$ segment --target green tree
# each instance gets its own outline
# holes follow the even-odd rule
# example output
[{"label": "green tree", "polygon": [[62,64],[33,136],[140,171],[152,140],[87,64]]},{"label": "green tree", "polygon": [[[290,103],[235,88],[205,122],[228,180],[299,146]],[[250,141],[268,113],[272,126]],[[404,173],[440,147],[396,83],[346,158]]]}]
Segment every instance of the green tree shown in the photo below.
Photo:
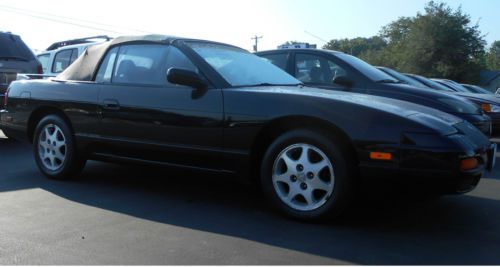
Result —
[{"label": "green tree", "polygon": [[432,1],[426,4],[424,13],[419,13],[414,17],[403,17],[382,28],[380,35],[388,43],[385,53],[388,65],[405,72],[415,73],[431,77],[444,77],[463,82],[476,82],[479,78],[479,71],[484,67],[480,58],[484,57],[484,48],[486,43],[477,23],[472,25],[469,15],[464,13],[460,8],[453,10],[445,4]]},{"label": "green tree", "polygon": [[359,37],[352,39],[333,39],[323,46],[324,49],[334,50],[339,51],[350,54],[354,56],[359,56],[368,51],[372,51],[372,50],[376,51],[380,50],[386,46],[387,44],[383,38],[377,36],[367,38]]},{"label": "green tree", "polygon": [[487,54],[486,59],[487,68],[491,70],[500,70],[500,41],[496,40],[498,41],[493,42],[493,43],[489,50]]},{"label": "green tree", "polygon": [[292,45],[300,43],[300,42],[293,40],[291,41],[287,41],[281,45]]}]

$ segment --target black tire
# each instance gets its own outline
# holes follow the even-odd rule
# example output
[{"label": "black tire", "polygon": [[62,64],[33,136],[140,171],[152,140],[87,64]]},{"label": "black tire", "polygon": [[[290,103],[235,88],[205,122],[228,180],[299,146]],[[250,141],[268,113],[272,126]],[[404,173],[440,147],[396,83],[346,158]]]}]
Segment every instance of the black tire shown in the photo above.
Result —
[{"label": "black tire", "polygon": [[[33,153],[39,170],[48,178],[60,180],[65,180],[73,178],[82,171],[87,160],[77,153],[75,139],[73,134],[67,123],[60,117],[56,115],[49,115],[40,120],[35,130],[33,141]],[[62,133],[65,142],[64,151],[65,157],[63,161],[59,161],[60,163],[58,167],[54,169],[49,169],[43,161],[40,152],[42,148],[40,142],[40,136],[44,133],[46,127],[52,127],[57,126]]]},{"label": "black tire", "polygon": [[[349,145],[332,135],[328,135],[319,130],[317,131],[302,129],[298,129],[284,133],[273,141],[265,153],[262,161],[260,173],[261,183],[263,191],[267,197],[277,209],[287,215],[297,219],[311,221],[315,221],[321,219],[338,217],[349,205],[353,197],[357,176],[354,153],[349,147]],[[273,167],[279,155],[289,147],[299,143],[308,144],[320,149],[328,158],[334,167],[334,186],[331,194],[322,205],[312,210],[302,210],[296,209],[285,203],[280,197],[273,183]]]}]

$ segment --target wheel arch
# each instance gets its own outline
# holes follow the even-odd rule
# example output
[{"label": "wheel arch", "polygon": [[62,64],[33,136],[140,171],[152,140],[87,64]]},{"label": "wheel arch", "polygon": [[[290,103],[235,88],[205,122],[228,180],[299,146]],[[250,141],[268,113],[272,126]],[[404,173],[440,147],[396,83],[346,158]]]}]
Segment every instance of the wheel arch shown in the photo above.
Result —
[{"label": "wheel arch", "polygon": [[68,116],[60,109],[52,106],[40,106],[35,109],[31,114],[28,120],[27,127],[27,137],[30,142],[33,142],[34,133],[37,126],[40,121],[41,120],[45,117],[49,115],[56,115],[60,117],[66,122],[72,133],[74,133],[73,128]]},{"label": "wheel arch", "polygon": [[251,180],[258,180],[261,160],[267,148],[278,136],[288,131],[296,129],[314,129],[328,136],[334,136],[340,139],[347,149],[351,150],[356,162],[358,161],[353,141],[346,132],[332,122],[309,116],[287,116],[285,117],[277,118],[265,124],[259,132],[254,140],[250,154]]}]

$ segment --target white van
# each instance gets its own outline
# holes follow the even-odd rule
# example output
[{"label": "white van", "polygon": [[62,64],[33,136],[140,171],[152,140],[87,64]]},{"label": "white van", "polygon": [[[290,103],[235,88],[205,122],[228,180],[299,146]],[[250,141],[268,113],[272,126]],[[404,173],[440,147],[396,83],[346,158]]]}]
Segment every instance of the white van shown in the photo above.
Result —
[{"label": "white van", "polygon": [[63,71],[70,65],[90,46],[107,41],[111,40],[111,38],[107,36],[95,36],[93,37],[89,37],[78,39],[63,41],[52,44],[46,51],[38,53],[37,56],[38,59],[42,65],[43,75],[45,77],[52,77],[56,76]]}]

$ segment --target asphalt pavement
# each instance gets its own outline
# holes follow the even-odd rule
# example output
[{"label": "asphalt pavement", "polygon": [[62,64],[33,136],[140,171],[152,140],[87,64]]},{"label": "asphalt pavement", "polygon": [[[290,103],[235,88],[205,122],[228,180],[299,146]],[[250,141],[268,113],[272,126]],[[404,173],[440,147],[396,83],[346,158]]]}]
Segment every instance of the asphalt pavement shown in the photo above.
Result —
[{"label": "asphalt pavement", "polygon": [[342,220],[330,223],[310,224],[287,219],[275,212],[262,197],[239,179],[196,172],[188,172],[157,167],[129,166],[90,162],[78,179],[70,181],[56,181],[47,179],[38,172],[33,159],[30,145],[5,139],[0,133],[0,264],[53,264],[62,265],[85,264],[117,265],[140,264],[248,264],[423,264],[500,264],[500,169],[499,165],[481,181],[477,189],[466,195],[435,198],[399,197],[373,192],[363,197]]}]

